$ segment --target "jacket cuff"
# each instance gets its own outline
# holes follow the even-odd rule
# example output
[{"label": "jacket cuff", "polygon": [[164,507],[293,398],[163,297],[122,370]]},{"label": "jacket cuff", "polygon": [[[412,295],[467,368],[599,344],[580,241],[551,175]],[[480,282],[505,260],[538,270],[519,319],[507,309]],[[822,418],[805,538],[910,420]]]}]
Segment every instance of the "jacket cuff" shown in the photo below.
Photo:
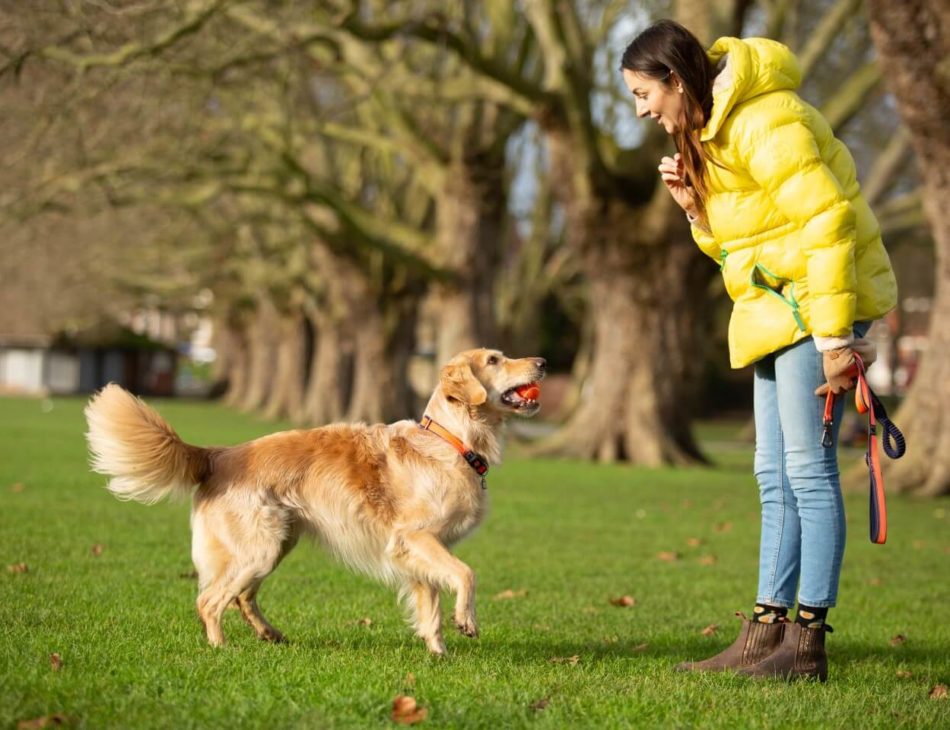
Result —
[{"label": "jacket cuff", "polygon": [[846,347],[850,347],[854,340],[853,333],[849,333],[847,336],[823,337],[813,335],[813,339],[815,343],[816,349],[820,352],[825,352]]}]

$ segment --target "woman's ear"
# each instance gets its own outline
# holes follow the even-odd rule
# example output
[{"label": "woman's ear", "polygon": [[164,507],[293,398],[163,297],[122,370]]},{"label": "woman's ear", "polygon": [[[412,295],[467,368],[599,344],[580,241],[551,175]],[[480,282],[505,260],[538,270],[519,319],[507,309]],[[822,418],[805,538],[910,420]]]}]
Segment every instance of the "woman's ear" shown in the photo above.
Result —
[{"label": "woman's ear", "polygon": [[468,362],[462,363],[451,363],[443,367],[440,373],[440,383],[446,396],[451,399],[457,400],[468,405],[479,406],[487,401],[487,391],[475,377]]}]

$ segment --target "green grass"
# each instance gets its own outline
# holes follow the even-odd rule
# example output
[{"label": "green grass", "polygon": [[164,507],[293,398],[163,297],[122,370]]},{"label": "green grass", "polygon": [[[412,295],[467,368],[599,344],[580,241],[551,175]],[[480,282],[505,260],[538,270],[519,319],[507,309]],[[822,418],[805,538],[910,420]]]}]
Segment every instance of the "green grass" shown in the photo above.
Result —
[{"label": "green grass", "polygon": [[[890,498],[891,541],[885,547],[868,544],[866,497],[848,496],[850,539],[830,646],[831,680],[827,685],[748,682],[734,676],[682,676],[671,671],[676,662],[714,653],[735,638],[734,609],[749,610],[754,597],[758,532],[756,491],[751,473],[751,445],[729,441],[732,430],[717,423],[703,432],[720,466],[711,469],[657,470],[514,458],[490,473],[492,512],[479,531],[455,550],[478,574],[481,639],[469,640],[446,627],[449,658],[432,660],[408,629],[392,592],[338,566],[313,545],[302,544],[265,585],[260,600],[266,614],[292,641],[278,647],[259,642],[233,610],[225,618],[226,648],[209,649],[194,611],[187,503],[142,506],[114,500],[87,469],[80,400],[4,399],[0,409],[0,728],[15,727],[19,721],[62,712],[76,726],[92,728],[308,728],[389,726],[390,703],[398,693],[410,693],[430,712],[422,727],[949,727],[950,701],[928,698],[935,684],[950,684],[950,529],[950,503]],[[166,402],[157,405],[187,441],[203,444],[232,444],[275,429],[272,425],[212,405]],[[614,608],[608,599],[628,594],[637,599],[634,607]],[[528,593],[508,600],[492,598],[507,589]],[[62,670],[51,670],[50,653],[62,655]],[[27,563],[28,573],[9,573],[8,564]],[[663,551],[680,553],[673,563],[656,558]],[[709,637],[700,632],[713,622],[721,628]],[[900,633],[907,640],[895,647],[890,640]]]}]

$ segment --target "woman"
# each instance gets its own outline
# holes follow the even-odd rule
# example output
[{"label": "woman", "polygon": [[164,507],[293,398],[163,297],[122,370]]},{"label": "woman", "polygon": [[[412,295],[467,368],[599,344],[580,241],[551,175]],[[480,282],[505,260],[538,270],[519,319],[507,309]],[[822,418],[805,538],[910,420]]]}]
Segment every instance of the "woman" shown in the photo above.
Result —
[{"label": "woman", "polygon": [[[719,263],[733,306],[728,335],[732,368],[754,364],[755,472],[760,491],[762,521],[758,592],[752,620],[743,618],[741,633],[731,647],[708,660],[678,665],[683,671],[735,671],[755,677],[828,677],[824,643],[828,609],[835,605],[845,541],[845,523],[835,448],[821,447],[823,399],[814,397],[830,389],[837,394],[853,387],[854,352],[871,361],[874,349],[862,338],[872,320],[879,318],[896,305],[896,281],[873,214],[860,192],[852,158],[823,117],[794,93],[801,80],[797,60],[785,46],[767,39],[720,38],[707,53],[691,32],[666,19],[645,30],[626,48],[621,65],[624,80],[635,98],[638,117],[652,117],[673,137],[679,153],[660,162],[661,178],[692,224],[692,234],[700,249]],[[786,617],[797,596],[798,608],[794,623]],[[843,399],[838,399],[834,424],[839,424]]]}]

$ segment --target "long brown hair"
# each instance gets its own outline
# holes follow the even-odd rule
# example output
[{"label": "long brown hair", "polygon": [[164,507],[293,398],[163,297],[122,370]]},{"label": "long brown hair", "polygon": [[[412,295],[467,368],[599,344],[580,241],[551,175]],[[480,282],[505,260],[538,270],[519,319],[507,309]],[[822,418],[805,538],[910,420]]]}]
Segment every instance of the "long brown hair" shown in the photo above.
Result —
[{"label": "long brown hair", "polygon": [[682,158],[687,184],[693,188],[699,218],[706,224],[706,202],[708,195],[706,168],[710,160],[700,142],[701,131],[709,118],[712,107],[712,84],[717,71],[698,39],[687,29],[674,21],[666,19],[655,23],[639,34],[625,49],[621,62],[621,68],[661,82],[667,86],[672,86],[674,73],[682,84],[685,96],[682,117],[672,138]]}]

